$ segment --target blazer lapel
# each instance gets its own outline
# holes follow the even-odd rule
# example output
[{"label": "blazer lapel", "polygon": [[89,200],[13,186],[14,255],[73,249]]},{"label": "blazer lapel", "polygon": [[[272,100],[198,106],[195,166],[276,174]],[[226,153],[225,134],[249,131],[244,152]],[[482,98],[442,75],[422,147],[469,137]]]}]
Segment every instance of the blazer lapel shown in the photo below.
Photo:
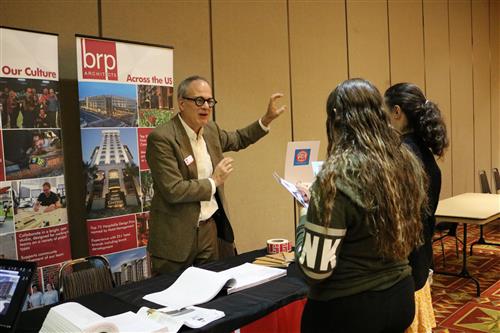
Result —
[{"label": "blazer lapel", "polygon": [[[198,178],[196,162],[194,159],[194,155],[190,141],[188,136],[179,118],[180,116],[177,114],[172,120],[175,126],[175,137],[176,141],[179,145],[182,155],[184,162],[187,166],[190,175],[190,179],[196,179]],[[192,162],[188,165],[185,160],[191,156]]]},{"label": "blazer lapel", "polygon": [[220,160],[218,157],[216,146],[217,146],[215,141],[214,143],[214,139],[213,135],[210,135],[209,130],[209,126],[205,126],[205,130],[203,134],[204,139],[206,144],[208,153],[210,156],[213,168],[214,171],[216,167]]}]

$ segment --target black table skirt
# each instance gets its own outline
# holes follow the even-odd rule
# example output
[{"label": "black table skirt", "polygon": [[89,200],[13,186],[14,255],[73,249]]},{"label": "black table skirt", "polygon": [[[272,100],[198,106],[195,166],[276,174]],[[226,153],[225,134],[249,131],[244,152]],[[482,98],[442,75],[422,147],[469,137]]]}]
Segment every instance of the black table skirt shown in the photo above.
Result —
[{"label": "black table skirt", "polygon": [[[300,278],[296,266],[293,264],[288,267],[287,276],[264,284],[229,295],[220,294],[211,301],[198,306],[219,310],[225,313],[224,317],[204,327],[195,330],[183,327],[180,332],[230,332],[252,322],[293,301],[304,298],[307,292],[307,286]],[[142,299],[143,295],[163,290],[172,284],[181,273],[162,275],[142,281],[115,288],[111,290],[71,300],[82,304],[97,313],[105,317],[129,311],[135,312],[142,306],[154,308],[161,308],[158,304],[152,303]],[[24,312],[23,311],[16,332],[38,332],[41,327],[50,307],[46,307]],[[248,262],[252,262],[255,258],[265,254],[265,250],[257,250],[201,266],[203,268],[215,271],[221,271]]]}]

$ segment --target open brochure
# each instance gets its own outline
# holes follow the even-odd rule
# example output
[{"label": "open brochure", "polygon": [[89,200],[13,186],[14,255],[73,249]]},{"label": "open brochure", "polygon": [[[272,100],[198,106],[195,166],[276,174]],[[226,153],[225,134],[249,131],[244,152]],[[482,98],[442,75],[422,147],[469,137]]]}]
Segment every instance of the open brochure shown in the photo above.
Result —
[{"label": "open brochure", "polygon": [[287,271],[283,269],[262,266],[250,263],[245,263],[245,264],[226,270],[221,273],[234,277],[234,283],[231,284],[227,291],[228,294],[230,294],[256,286],[279,278],[285,276],[286,276]]},{"label": "open brochure", "polygon": [[132,312],[126,312],[118,315],[107,317],[103,317],[92,311],[79,303],[72,302],[68,302],[52,307],[49,311],[40,331],[42,333],[74,332],[97,333],[137,332],[169,332],[166,326],[141,316]]},{"label": "open brochure", "polygon": [[185,325],[191,328],[199,328],[225,316],[224,312],[213,309],[209,309],[192,306],[191,306],[177,310],[170,310],[166,308],[154,310],[143,306],[136,314],[142,317],[147,318],[167,327],[168,332],[176,332],[184,325]]},{"label": "open brochure", "polygon": [[303,207],[308,208],[308,201],[304,194],[299,190],[297,186],[290,182],[289,182],[282,178],[275,172],[273,175],[277,182],[283,186],[286,190],[292,194],[292,195]]},{"label": "open brochure", "polygon": [[170,310],[175,310],[207,302],[213,299],[226,285],[228,294],[242,290],[273,280],[286,275],[286,270],[245,263],[245,264],[220,272],[215,272],[195,267],[190,267],[184,271],[174,283],[168,288],[162,291],[146,295],[143,298],[154,303],[159,304],[166,307]]}]

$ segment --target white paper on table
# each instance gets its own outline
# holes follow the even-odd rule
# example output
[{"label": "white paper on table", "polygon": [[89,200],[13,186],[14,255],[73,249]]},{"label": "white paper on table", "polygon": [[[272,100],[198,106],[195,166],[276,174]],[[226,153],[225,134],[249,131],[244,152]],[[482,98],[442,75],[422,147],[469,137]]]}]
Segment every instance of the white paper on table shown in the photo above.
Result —
[{"label": "white paper on table", "polygon": [[255,286],[286,276],[287,272],[285,269],[276,268],[263,266],[250,263],[245,263],[243,264],[223,271],[218,274],[224,274],[233,277],[235,282],[228,288],[227,293],[230,294],[236,292]]},{"label": "white paper on table", "polygon": [[[89,309],[78,303],[74,302],[68,302],[53,307],[49,310],[54,313],[56,319],[63,318],[77,327],[82,331],[89,329],[89,325],[93,326],[94,323],[103,319],[103,317]],[[62,320],[58,321],[62,323]]]},{"label": "white paper on table", "polygon": [[166,327],[166,326],[154,321],[140,316],[130,311],[124,313],[113,316],[103,318],[101,322],[108,324],[113,324],[117,326],[120,333],[123,332],[170,332]]},{"label": "white paper on table", "polygon": [[287,181],[279,176],[275,171],[273,175],[277,182],[283,186],[286,190],[292,194],[292,195],[303,207],[308,208],[308,204],[302,193],[301,193],[297,187],[297,186],[292,183]]},{"label": "white paper on table", "polygon": [[214,298],[222,289],[228,283],[234,283],[230,277],[211,271],[194,267],[188,267],[170,287],[162,291],[143,296],[144,299],[161,305],[166,307],[170,310],[176,310],[195,305],[207,302]]},{"label": "white paper on table", "polygon": [[224,312],[213,309],[209,309],[193,306],[182,308],[182,309],[172,311],[167,308],[157,309],[157,310],[144,307],[139,310],[138,315],[148,316],[147,317],[169,327],[169,332],[177,332],[183,324],[191,328],[199,328],[225,316]]},{"label": "white paper on table", "polygon": [[[98,322],[100,323],[90,325],[81,331],[83,333],[120,333],[119,328],[115,325],[111,323],[103,322]],[[65,329],[61,331],[68,331]]]},{"label": "white paper on table", "polygon": [[170,316],[166,315],[161,312],[157,310],[146,307],[141,307],[137,313],[138,316],[142,317],[147,318],[156,322],[166,327],[169,333],[175,333],[179,331],[183,324],[183,322],[175,319]]}]

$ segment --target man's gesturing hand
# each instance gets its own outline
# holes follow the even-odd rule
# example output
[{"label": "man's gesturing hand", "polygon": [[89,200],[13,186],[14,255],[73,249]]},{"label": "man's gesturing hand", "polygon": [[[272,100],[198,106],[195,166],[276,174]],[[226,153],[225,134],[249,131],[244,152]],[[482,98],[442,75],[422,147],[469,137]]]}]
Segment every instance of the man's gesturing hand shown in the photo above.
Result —
[{"label": "man's gesturing hand", "polygon": [[214,171],[211,178],[214,180],[216,187],[220,186],[221,185],[226,181],[229,176],[229,175],[233,170],[233,166],[232,164],[234,160],[230,157],[226,157],[219,162]]},{"label": "man's gesturing hand", "polygon": [[283,97],[283,93],[276,93],[271,96],[271,97],[269,101],[267,112],[265,114],[261,119],[263,125],[267,127],[272,121],[278,117],[286,110],[286,106],[277,107],[276,104],[277,99]]}]

